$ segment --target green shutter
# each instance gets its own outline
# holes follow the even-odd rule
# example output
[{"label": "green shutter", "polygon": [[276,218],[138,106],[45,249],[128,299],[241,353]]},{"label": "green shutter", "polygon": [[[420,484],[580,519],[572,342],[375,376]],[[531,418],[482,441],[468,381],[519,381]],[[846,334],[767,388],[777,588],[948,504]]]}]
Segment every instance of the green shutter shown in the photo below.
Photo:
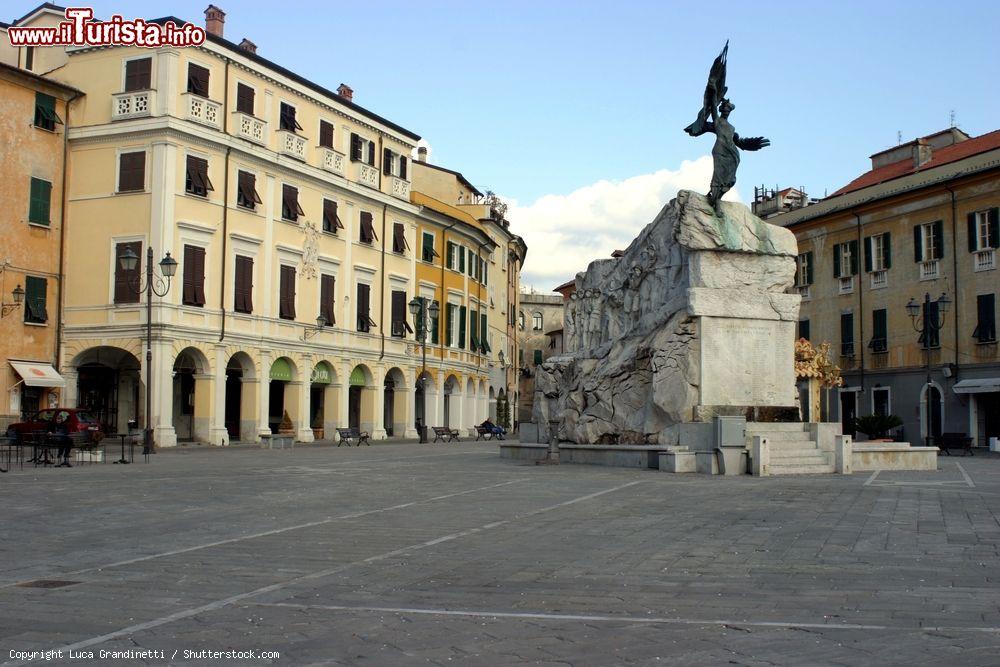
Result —
[{"label": "green shutter", "polygon": [[31,276],[25,276],[24,321],[34,323],[44,323],[48,320],[46,307],[47,295],[47,279]]},{"label": "green shutter", "polygon": [[841,267],[840,244],[833,244],[833,271],[835,280],[841,278]]},{"label": "green shutter", "polygon": [[465,349],[466,335],[466,328],[467,308],[464,306],[459,306],[459,320],[458,343],[458,347],[461,349]]},{"label": "green shutter", "polygon": [[542,358],[542,350],[536,349],[533,353],[533,357],[534,365],[538,365],[542,364],[543,359]]},{"label": "green shutter", "polygon": [[446,304],[446,323],[445,344],[448,346],[454,346],[454,336],[453,317],[455,305],[451,304]]},{"label": "green shutter", "polygon": [[849,242],[850,262],[850,275],[853,276],[858,274],[859,260],[858,262],[859,249],[857,240],[853,240]]},{"label": "green shutter", "polygon": [[994,207],[988,211],[988,224],[990,239],[990,245],[994,248],[1000,248],[1000,208]]},{"label": "green shutter", "polygon": [[917,225],[913,228],[914,260],[916,263],[920,263],[922,260],[923,249],[922,244],[922,225]]},{"label": "green shutter", "polygon": [[[431,343],[437,345],[439,342],[439,316],[431,318]],[[436,300],[432,302],[439,305]]]},{"label": "green shutter", "polygon": [[873,237],[869,236],[864,238],[864,269],[866,273],[870,273],[872,270],[873,262],[872,253]]},{"label": "green shutter", "polygon": [[465,261],[465,246],[458,246],[459,267],[458,269],[460,273],[464,273],[466,264]]},{"label": "green shutter", "polygon": [[889,232],[885,232],[883,235],[883,265],[886,270],[891,269],[891,238]]},{"label": "green shutter", "polygon": [[932,259],[942,259],[944,255],[943,225],[943,221],[939,220],[934,222],[932,227],[935,247],[935,257]]},{"label": "green shutter", "polygon": [[480,336],[481,347],[484,353],[488,354],[491,350],[488,342],[489,338],[488,333],[487,315],[484,311],[481,315]]},{"label": "green shutter", "polygon": [[971,212],[967,214],[967,234],[968,252],[975,252],[978,247],[978,229],[977,212]]},{"label": "green shutter", "polygon": [[52,184],[50,182],[35,178],[31,178],[30,183],[29,214],[29,221],[33,223],[48,225],[50,224],[50,209]]},{"label": "green shutter", "polygon": [[470,314],[470,344],[469,349],[472,351],[477,351],[479,347],[478,324],[478,315],[476,309],[471,309]]}]

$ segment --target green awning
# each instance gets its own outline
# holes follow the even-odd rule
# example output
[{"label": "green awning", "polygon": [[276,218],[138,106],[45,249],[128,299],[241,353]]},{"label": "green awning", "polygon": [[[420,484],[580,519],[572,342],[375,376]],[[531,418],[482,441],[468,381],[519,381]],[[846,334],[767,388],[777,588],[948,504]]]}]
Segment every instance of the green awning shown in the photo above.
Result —
[{"label": "green awning", "polygon": [[311,377],[311,383],[316,384],[330,384],[332,381],[332,371],[329,364],[326,362],[319,362],[313,369]]},{"label": "green awning", "polygon": [[271,380],[286,381],[292,381],[292,368],[290,363],[286,358],[282,357],[274,361],[271,367],[269,375]]},{"label": "green awning", "polygon": [[364,386],[367,384],[366,380],[366,376],[363,369],[361,367],[357,367],[352,371],[349,382],[350,386]]}]

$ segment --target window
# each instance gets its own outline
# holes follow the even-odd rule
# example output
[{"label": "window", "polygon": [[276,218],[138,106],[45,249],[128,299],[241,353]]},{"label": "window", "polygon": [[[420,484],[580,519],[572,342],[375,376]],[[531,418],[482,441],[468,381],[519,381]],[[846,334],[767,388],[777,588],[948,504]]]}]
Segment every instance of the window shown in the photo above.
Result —
[{"label": "window", "polygon": [[33,69],[34,46],[26,46],[25,49],[25,69],[31,71]]},{"label": "window", "polygon": [[377,326],[370,316],[370,286],[362,283],[357,283],[357,331],[362,332],[369,332],[372,327]]},{"label": "window", "polygon": [[940,325],[939,316],[939,310],[937,302],[933,301],[932,302],[923,304],[923,321],[928,324],[924,329],[929,334],[925,342],[924,331],[921,331],[918,341],[923,349],[940,348],[939,327],[934,325]]},{"label": "window", "polygon": [[487,319],[487,315],[484,309],[480,316],[481,321],[480,324],[480,349],[485,354],[489,354],[491,350],[491,347],[488,341],[489,337],[489,333]]},{"label": "window", "polygon": [[541,349],[535,349],[533,352],[533,362],[535,366],[541,365],[543,362],[543,353]]},{"label": "window", "polygon": [[457,270],[461,273],[464,273],[466,269],[466,250],[464,246],[459,245],[457,248],[458,256],[458,266]]},{"label": "window", "polygon": [[798,338],[801,339],[810,340],[810,319],[803,319],[798,322]]},{"label": "window", "polygon": [[361,212],[360,217],[360,242],[367,244],[371,244],[378,239],[373,226],[373,217],[371,213],[365,212]]},{"label": "window", "polygon": [[24,310],[24,322],[29,323],[43,324],[47,322],[47,279],[33,276],[25,276],[25,283]]},{"label": "window", "polygon": [[457,245],[449,241],[447,244],[447,267],[454,270],[457,266]]},{"label": "window", "polygon": [[204,67],[193,63],[189,63],[188,68],[188,77],[187,92],[198,96],[207,98],[209,95],[209,81],[210,71]]},{"label": "window", "polygon": [[255,183],[256,179],[255,174],[240,170],[238,174],[237,205],[254,211],[256,205],[263,203],[255,188]]},{"label": "window", "polygon": [[119,175],[118,192],[144,191],[145,187],[145,163],[146,155],[144,151],[137,152],[121,153],[119,157]]},{"label": "window", "polygon": [[525,316],[523,311],[519,311],[518,316],[518,325],[521,330],[524,330],[525,326]]},{"label": "window", "polygon": [[198,157],[187,155],[187,162],[185,192],[206,198],[208,191],[214,191],[214,188],[208,176],[208,160]]},{"label": "window", "polygon": [[889,416],[891,413],[890,389],[883,387],[874,387],[872,390],[872,413],[875,415]]},{"label": "window", "polygon": [[327,274],[321,274],[319,315],[324,318],[327,326],[333,326],[336,322],[336,318],[335,314],[336,304],[335,277]]},{"label": "window", "polygon": [[182,301],[184,305],[203,307],[205,303],[204,285],[205,273],[205,249],[200,247],[185,245],[184,248]]},{"label": "window", "polygon": [[29,210],[28,218],[29,222],[48,226],[50,222],[51,194],[52,183],[41,179],[31,178],[30,183]]},{"label": "window", "polygon": [[330,149],[334,149],[334,125],[324,120],[320,120],[319,131],[319,145]]},{"label": "window", "polygon": [[236,106],[236,111],[250,115],[254,115],[255,99],[255,89],[248,85],[241,83],[237,83]]},{"label": "window", "polygon": [[541,331],[543,327],[543,318],[541,313],[535,312],[532,317],[533,323],[532,330],[537,331]]},{"label": "window", "polygon": [[455,313],[457,310],[457,306],[449,303],[450,304],[446,304],[445,335],[445,345],[449,347],[456,347],[455,336],[456,327],[455,326]]},{"label": "window", "polygon": [[394,253],[399,254],[404,254],[409,248],[405,238],[405,229],[403,223],[394,223],[393,228],[393,237],[392,248]]},{"label": "window", "polygon": [[968,243],[970,252],[976,252],[1000,247],[1000,208],[994,208],[987,210],[968,213]]},{"label": "window", "polygon": [[891,249],[890,234],[888,232],[880,234],[874,235],[865,238],[865,244],[864,248],[865,256],[865,271],[869,273],[887,270],[891,267]]},{"label": "window", "polygon": [[841,356],[851,357],[854,356],[854,338],[853,313],[841,313]]},{"label": "window", "polygon": [[408,322],[406,317],[408,304],[405,291],[393,290],[391,293],[391,335],[394,337],[404,338],[407,333],[414,333]]},{"label": "window", "polygon": [[433,234],[427,232],[423,232],[422,237],[422,248],[421,259],[426,262],[433,263],[435,257],[439,257],[439,255],[435,249],[435,238]]},{"label": "window", "polygon": [[374,157],[376,148],[374,142],[364,138],[352,132],[351,136],[351,148],[350,157],[351,161],[363,162],[374,167]]},{"label": "window", "polygon": [[296,108],[289,104],[283,102],[280,104],[279,121],[279,129],[292,132],[301,131],[303,129],[296,119]]},{"label": "window", "polygon": [[295,289],[296,271],[295,267],[286,265],[280,265],[279,302],[279,316],[281,319],[294,320],[296,316],[295,307]]},{"label": "window", "polygon": [[242,313],[252,313],[253,309],[252,302],[253,274],[253,258],[244,256],[237,255],[235,266],[235,296],[234,311]]},{"label": "window", "polygon": [[62,124],[62,121],[56,113],[55,108],[55,98],[40,92],[36,92],[36,97],[34,119],[34,126],[43,129],[54,132],[56,124]]},{"label": "window", "polygon": [[980,343],[996,343],[996,332],[995,305],[995,294],[977,295],[977,325],[973,333],[973,337]]},{"label": "window", "polygon": [[338,204],[335,200],[324,199],[322,228],[324,232],[336,234],[338,229],[344,228],[338,216]]},{"label": "window", "polygon": [[383,174],[388,175],[395,176],[402,179],[406,179],[407,171],[407,160],[405,156],[396,153],[387,148],[383,148]]},{"label": "window", "polygon": [[303,209],[300,206],[298,200],[298,188],[287,184],[283,184],[282,189],[282,218],[289,221],[297,221],[300,216],[304,215]]},{"label": "window", "polygon": [[944,251],[943,234],[943,222],[939,220],[935,222],[914,226],[914,262],[929,262],[943,258]]},{"label": "window", "polygon": [[873,324],[872,337],[868,345],[869,349],[874,353],[883,353],[887,351],[887,313],[886,309],[877,309],[873,311]]},{"label": "window", "polygon": [[479,351],[480,347],[479,336],[479,329],[478,325],[479,321],[477,309],[472,308],[469,313],[470,320],[469,325],[469,347],[470,351]]},{"label": "window", "polygon": [[466,326],[467,308],[464,306],[458,306],[458,313],[457,321],[458,327],[458,334],[457,345],[459,349],[465,349],[466,345]]},{"label": "window", "polygon": [[151,88],[151,58],[140,58],[125,62],[124,92],[143,91]]},{"label": "window", "polygon": [[833,249],[834,255],[834,277],[838,279],[847,278],[858,274],[857,247],[857,241],[850,241],[845,243],[835,244]]},{"label": "window", "polygon": [[[115,268],[114,303],[119,304],[126,304],[139,303],[139,295],[136,289],[138,285],[138,278],[141,273],[143,257],[142,252],[142,242],[133,242],[117,243],[115,247],[115,254],[113,260],[113,264]],[[124,270],[119,259],[127,250],[131,250],[139,259],[134,269],[130,271]]]}]

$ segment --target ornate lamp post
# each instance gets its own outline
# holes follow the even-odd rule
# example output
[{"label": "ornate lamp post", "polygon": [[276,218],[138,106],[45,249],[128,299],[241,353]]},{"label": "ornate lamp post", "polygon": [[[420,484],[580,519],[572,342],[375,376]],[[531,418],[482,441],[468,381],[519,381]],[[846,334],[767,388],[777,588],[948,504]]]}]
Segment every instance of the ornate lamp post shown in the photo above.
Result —
[{"label": "ornate lamp post", "polygon": [[[152,453],[153,442],[151,421],[152,387],[152,327],[151,318],[153,293],[162,298],[168,293],[171,285],[171,279],[176,273],[178,263],[168,251],[159,263],[161,276],[154,276],[153,265],[153,248],[147,247],[145,284],[136,273],[134,281],[130,280],[129,285],[138,295],[146,294],[146,396],[145,425],[143,445],[143,455]],[[139,258],[131,248],[127,248],[118,258],[123,269],[128,272],[135,272]],[[128,463],[123,457],[118,463]]]},{"label": "ornate lamp post", "polygon": [[[912,297],[906,306],[906,310],[916,331],[920,332],[919,340],[922,344],[925,354],[926,378],[925,400],[926,410],[926,425],[925,446],[931,446],[931,431],[930,392],[932,387],[931,378],[931,360],[930,351],[931,333],[938,333],[944,326],[944,314],[948,311],[951,301],[944,292],[936,301],[931,301],[929,293],[925,293],[923,304],[919,303]],[[937,304],[937,312],[932,316],[931,309],[931,303]]]},{"label": "ornate lamp post", "polygon": [[25,294],[25,290],[18,284],[12,291],[13,303],[0,303],[0,317],[5,317],[14,310],[20,307],[23,302]]},{"label": "ornate lamp post", "polygon": [[437,319],[440,309],[437,303],[430,301],[424,297],[414,297],[408,304],[409,309],[414,318],[417,327],[416,336],[421,345],[422,351],[422,369],[419,381],[424,391],[422,408],[424,413],[422,416],[419,431],[419,443],[427,443],[427,427],[425,422],[426,406],[426,343],[429,318]]},{"label": "ornate lamp post", "polygon": [[326,316],[320,315],[316,318],[316,324],[315,328],[309,329],[305,329],[300,340],[305,341],[323,331],[327,324]]}]

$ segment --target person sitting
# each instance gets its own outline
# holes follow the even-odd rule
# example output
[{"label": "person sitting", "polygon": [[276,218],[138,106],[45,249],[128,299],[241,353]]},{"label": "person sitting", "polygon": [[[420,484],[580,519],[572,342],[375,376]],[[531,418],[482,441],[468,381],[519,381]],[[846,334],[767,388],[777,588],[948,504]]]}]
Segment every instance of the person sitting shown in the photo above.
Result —
[{"label": "person sitting", "polygon": [[69,462],[72,446],[72,441],[69,436],[68,425],[69,412],[61,411],[56,415],[55,422],[55,426],[53,434],[53,438],[59,446],[57,456],[58,458],[62,458],[62,462],[56,467],[72,467]]},{"label": "person sitting", "polygon": [[500,436],[505,435],[506,433],[505,429],[495,424],[488,418],[479,426],[485,429],[489,432],[495,435]]}]

